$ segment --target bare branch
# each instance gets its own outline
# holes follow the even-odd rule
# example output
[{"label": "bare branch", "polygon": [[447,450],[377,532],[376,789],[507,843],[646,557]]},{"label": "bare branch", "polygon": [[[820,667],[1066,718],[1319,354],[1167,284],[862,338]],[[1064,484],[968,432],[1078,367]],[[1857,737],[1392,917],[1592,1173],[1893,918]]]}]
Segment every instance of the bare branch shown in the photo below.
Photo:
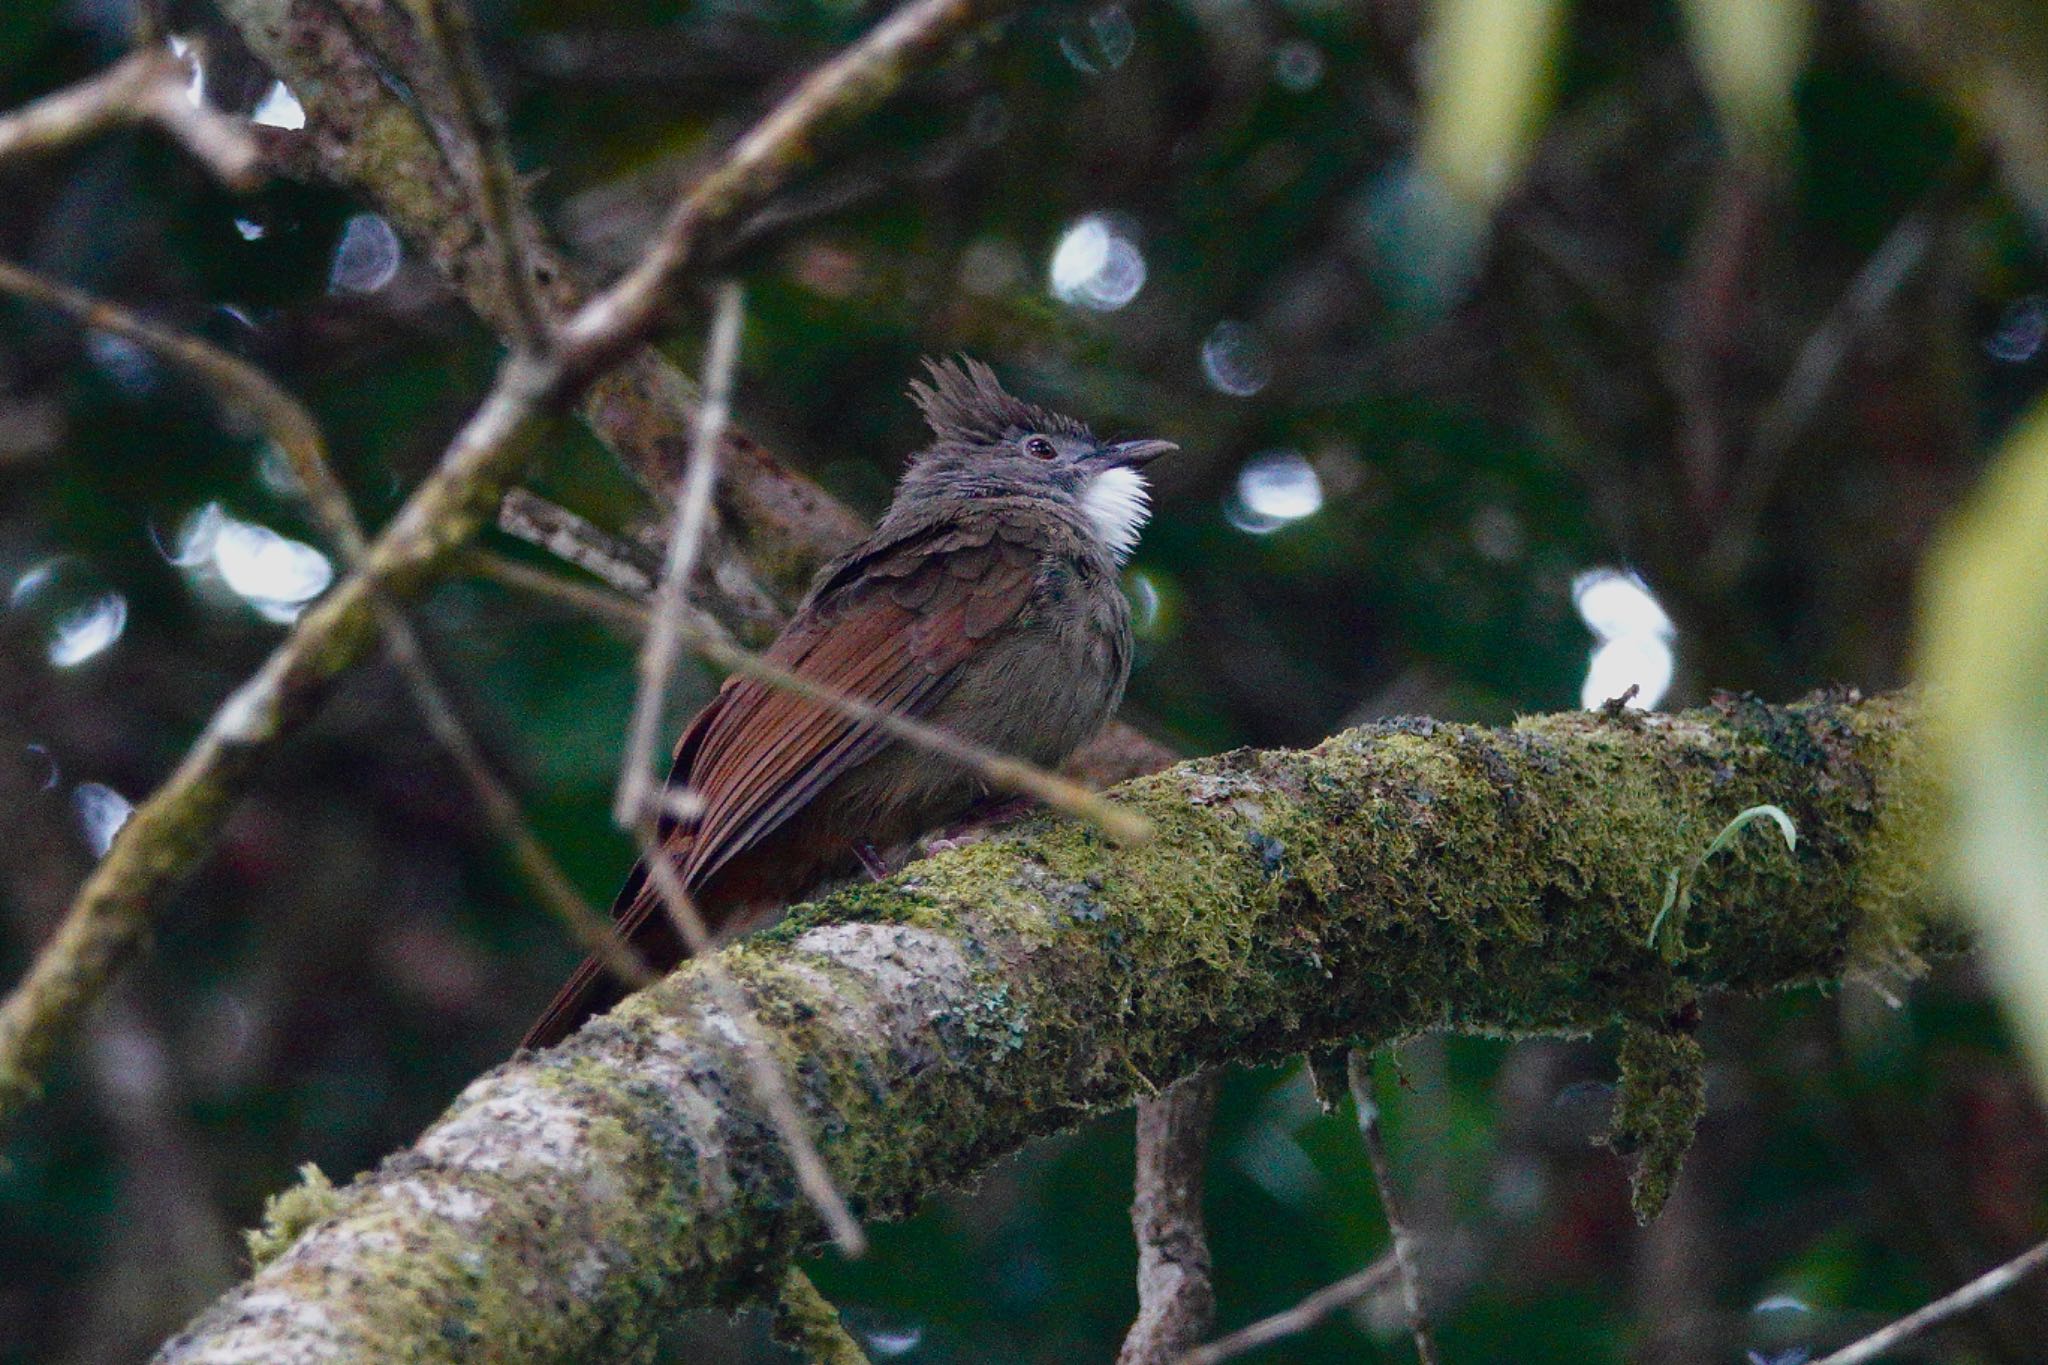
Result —
[{"label": "bare branch", "polygon": [[0,118],[0,161],[54,151],[141,119],[141,93],[151,83],[162,78],[171,59],[166,53],[153,51],[133,54],[98,74],[46,96]]},{"label": "bare branch", "polygon": [[1356,1273],[1312,1293],[1291,1308],[1261,1320],[1182,1356],[1180,1365],[1217,1365],[1263,1346],[1305,1332],[1339,1310],[1377,1290],[1399,1275],[1398,1265],[1391,1252]]},{"label": "bare branch", "polygon": [[614,820],[623,827],[634,828],[645,819],[655,785],[654,766],[670,677],[681,655],[687,594],[708,524],[711,493],[716,480],[719,443],[727,420],[742,317],[742,294],[738,285],[729,282],[719,287],[705,364],[704,399],[700,405],[682,492],[677,500],[662,577],[654,598],[652,622],[639,657],[639,686],[614,803]]},{"label": "bare branch", "polygon": [[604,962],[609,970],[639,987],[652,981],[655,976],[640,955],[614,932],[609,922],[588,904],[531,827],[513,794],[494,770],[440,684],[413,628],[395,604],[380,600],[375,603],[389,651],[435,739],[442,745],[475,795],[488,824],[507,847],[527,884],[582,948]]},{"label": "bare branch", "polygon": [[1857,1365],[1876,1358],[1941,1323],[1967,1311],[2001,1293],[2048,1264],[2048,1240],[1976,1278],[1950,1294],[1928,1304],[1884,1328],[1817,1361],[1812,1365]]},{"label": "bare branch", "polygon": [[1139,1312],[1118,1353],[1118,1365],[1171,1365],[1202,1340],[1213,1324],[1215,1301],[1202,1207],[1207,1149],[1221,1072],[1215,1070],[1178,1083],[1160,1096],[1138,1102],[1136,1125],[1137,1156],[1132,1221],[1139,1252],[1138,1274]]},{"label": "bare branch", "polygon": [[166,50],[151,48],[133,54],[95,76],[32,103],[0,119],[0,164],[13,157],[51,152],[123,126],[151,122],[176,139],[217,178],[233,189],[248,190],[261,183],[262,154],[246,123],[193,101],[186,91],[186,64]]},{"label": "bare branch", "polygon": [[[663,555],[641,540],[608,532],[569,510],[522,488],[509,491],[500,507],[498,528],[574,565],[638,600],[650,596],[659,581]],[[701,556],[710,562],[688,585],[692,602],[703,609],[701,615],[735,640],[762,642],[772,639],[787,619],[782,607],[753,582],[729,546],[720,544],[718,553]]]},{"label": "bare branch", "polygon": [[498,528],[598,577],[618,591],[641,600],[651,595],[660,579],[660,557],[637,542],[610,535],[578,515],[523,488],[510,491],[499,506]]},{"label": "bare branch", "polygon": [[511,303],[515,344],[538,349],[548,341],[549,313],[537,294],[521,236],[520,189],[510,156],[503,114],[484,77],[466,0],[407,0],[408,8],[424,31],[428,46],[438,60],[455,145],[443,144],[452,161],[471,181],[475,199],[483,211],[481,224],[495,258],[504,294]]},{"label": "bare branch", "polygon": [[1393,1242],[1391,1254],[1399,1270],[1404,1309],[1421,1365],[1437,1365],[1438,1357],[1425,1310],[1420,1269],[1415,1255],[1413,1234],[1404,1215],[1379,1122],[1379,1108],[1374,1091],[1372,1060],[1366,1049],[1353,1048],[1347,1059],[1347,1078],[1357,1111],[1357,1119]]}]

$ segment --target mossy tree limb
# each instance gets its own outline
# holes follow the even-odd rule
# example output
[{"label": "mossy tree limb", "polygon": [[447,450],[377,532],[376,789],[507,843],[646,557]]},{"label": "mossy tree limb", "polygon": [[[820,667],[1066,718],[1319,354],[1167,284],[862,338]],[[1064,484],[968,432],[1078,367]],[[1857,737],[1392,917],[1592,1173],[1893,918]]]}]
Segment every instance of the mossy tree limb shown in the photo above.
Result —
[{"label": "mossy tree limb", "polygon": [[[838,1183],[865,1217],[896,1217],[1030,1141],[1217,1064],[1283,1056],[1340,1040],[1376,1045],[1434,1028],[1502,1035],[1585,1032],[1717,990],[1766,991],[1901,965],[1921,942],[1927,840],[1911,698],[1834,696],[1780,708],[1753,702],[1624,722],[1585,712],[1536,718],[1500,731],[1412,722],[1355,729],[1304,752],[1241,752],[1183,764],[1117,789],[1161,830],[1151,844],[1117,849],[1091,830],[1045,819],[916,865],[890,882],[843,891],[726,952],[725,961],[777,1043]],[[771,1127],[743,1084],[731,1025],[687,966],[555,1050],[502,1066],[471,1085],[416,1145],[336,1194],[333,1212],[165,1347],[165,1361],[640,1358],[678,1309],[772,1297],[783,1266],[822,1237]],[[1671,963],[1647,941],[1666,878],[1738,810],[1765,801],[1786,808],[1802,832],[1797,857],[1741,849],[1700,874],[1684,958]]]}]

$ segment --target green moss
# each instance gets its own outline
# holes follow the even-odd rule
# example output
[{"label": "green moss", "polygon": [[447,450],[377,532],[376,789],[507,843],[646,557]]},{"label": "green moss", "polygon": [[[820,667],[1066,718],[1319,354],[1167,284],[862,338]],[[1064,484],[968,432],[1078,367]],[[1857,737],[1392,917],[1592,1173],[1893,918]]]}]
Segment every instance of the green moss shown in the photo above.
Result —
[{"label": "green moss", "polygon": [[253,1268],[261,1269],[285,1250],[309,1227],[333,1213],[338,1205],[338,1195],[334,1186],[315,1163],[307,1162],[299,1168],[300,1183],[266,1198],[261,1225],[243,1233]]},{"label": "green moss", "polygon": [[1665,1205],[1706,1109],[1705,1056],[1696,1034],[1697,1006],[1685,1006],[1666,1022],[1652,1025],[1631,1022],[1624,1025],[1620,1055],[1620,1087],[1608,1146],[1631,1161],[1632,1206],[1639,1220],[1649,1222]]},{"label": "green moss", "polygon": [[811,1365],[868,1365],[869,1358],[841,1323],[837,1309],[823,1297],[808,1277],[801,1271],[792,1267],[783,1278],[775,1303],[774,1340],[793,1351]]},{"label": "green moss", "polygon": [[[1210,1067],[1450,1029],[1492,1034],[1583,1033],[1626,1020],[1615,1144],[1632,1156],[1638,1207],[1647,1214],[1666,1199],[1700,1113],[1702,1060],[1691,1002],[1716,989],[1773,990],[1903,958],[1926,941],[1918,898],[1926,876],[1919,760],[1903,734],[1911,704],[1825,698],[1770,714],[1531,718],[1504,732],[1436,725],[1354,730],[1307,752],[1239,753],[1183,765],[1119,790],[1160,832],[1148,845],[1117,849],[1092,830],[1045,818],[915,865],[888,883],[854,885],[721,955],[733,982],[749,1001],[836,1183],[863,1218],[893,1217],[1029,1141]],[[701,967],[689,966],[518,1074],[556,1099],[565,1142],[602,1180],[564,1183],[541,1161],[517,1184],[465,1168],[421,1176],[494,1201],[480,1232],[415,1216],[396,1195],[350,1218],[393,1246],[362,1260],[380,1330],[424,1332],[450,1355],[529,1334],[532,1356],[631,1355],[685,1303],[732,1304],[773,1292],[781,1267],[822,1235],[730,1037],[691,1025],[709,1005]],[[1768,800],[1783,805],[1800,830],[1799,855],[1716,856],[1697,880],[1686,956],[1670,963],[1647,942],[1665,870],[1695,857],[1736,811]],[[833,921],[874,926],[844,959],[798,939]]]}]

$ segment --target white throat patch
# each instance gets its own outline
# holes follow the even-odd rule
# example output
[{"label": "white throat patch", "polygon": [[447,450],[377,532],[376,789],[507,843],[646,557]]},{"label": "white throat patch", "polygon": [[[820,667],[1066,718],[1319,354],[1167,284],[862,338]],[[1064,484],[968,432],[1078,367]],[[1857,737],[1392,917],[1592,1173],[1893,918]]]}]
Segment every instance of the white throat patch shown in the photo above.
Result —
[{"label": "white throat patch", "polygon": [[1125,562],[1137,543],[1140,530],[1150,516],[1147,486],[1139,471],[1124,467],[1115,467],[1093,476],[1082,491],[1081,505],[1095,532],[1119,566]]}]

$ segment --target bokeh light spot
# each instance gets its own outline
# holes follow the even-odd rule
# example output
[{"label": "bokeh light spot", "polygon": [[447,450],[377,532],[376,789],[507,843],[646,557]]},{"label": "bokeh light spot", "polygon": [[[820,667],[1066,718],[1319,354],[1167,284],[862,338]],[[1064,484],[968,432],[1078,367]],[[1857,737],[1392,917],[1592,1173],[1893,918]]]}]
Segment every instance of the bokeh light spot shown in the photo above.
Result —
[{"label": "bokeh light spot", "polygon": [[402,254],[399,238],[389,222],[378,214],[356,214],[348,219],[333,254],[329,278],[330,292],[365,294],[379,291],[397,274]]},{"label": "bokeh light spot", "polygon": [[1591,656],[1581,691],[1581,706],[1594,710],[1636,688],[1627,705],[1635,709],[1654,709],[1668,690],[1676,667],[1672,641],[1676,631],[1668,615],[1636,574],[1612,568],[1599,568],[1582,573],[1573,580],[1572,597],[1582,619],[1599,641]]},{"label": "bokeh light spot", "polygon": [[1095,214],[1077,220],[1064,231],[1054,251],[1049,268],[1049,286],[1053,296],[1063,302],[1097,311],[1114,311],[1130,303],[1143,288],[1147,272],[1145,260],[1135,242],[1105,215]]},{"label": "bokeh light spot", "polygon": [[1234,397],[1250,397],[1269,385],[1273,375],[1273,363],[1270,350],[1256,329],[1241,322],[1223,321],[1211,330],[1201,346],[1202,369],[1208,382],[1219,391]]},{"label": "bokeh light spot", "polygon": [[1325,499],[1321,481],[1312,464],[1297,450],[1284,449],[1265,452],[1248,460],[1239,472],[1234,491],[1226,503],[1226,516],[1237,529],[1256,535],[1267,534],[1287,524],[1307,518],[1321,510]]}]

